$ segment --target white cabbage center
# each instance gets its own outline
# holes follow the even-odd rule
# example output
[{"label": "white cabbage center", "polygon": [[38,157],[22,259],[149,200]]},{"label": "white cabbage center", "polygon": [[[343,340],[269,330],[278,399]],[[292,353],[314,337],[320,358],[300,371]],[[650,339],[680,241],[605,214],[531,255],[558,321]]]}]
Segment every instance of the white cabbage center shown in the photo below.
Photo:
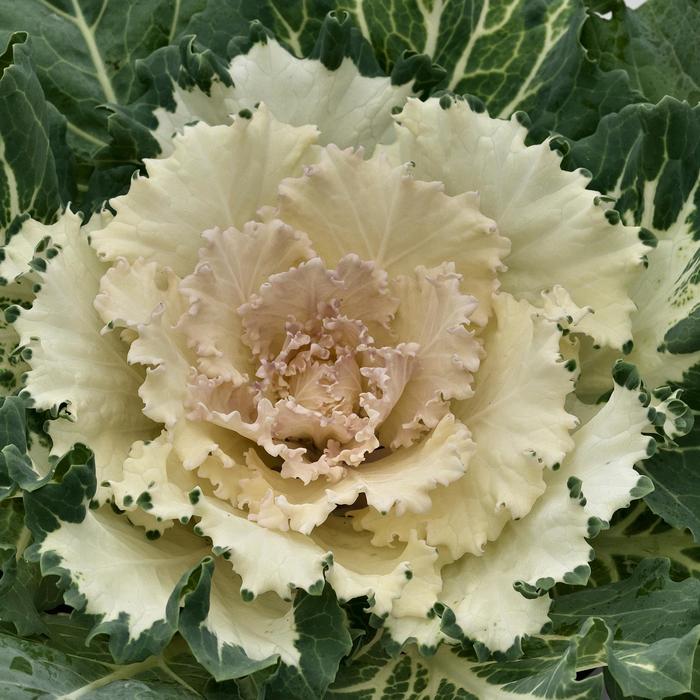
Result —
[{"label": "white cabbage center", "polygon": [[[412,420],[386,424],[409,383],[421,371],[420,344],[411,340],[399,340],[390,326],[403,299],[391,292],[387,273],[371,262],[349,253],[331,271],[315,256],[286,271],[272,275],[243,303],[229,312],[241,318],[242,340],[250,351],[251,366],[247,375],[198,372],[190,381],[187,402],[190,420],[211,421],[257,443],[270,457],[279,459],[275,468],[286,478],[297,478],[307,483],[322,475],[332,484],[344,478],[349,467],[358,467],[371,455],[373,462],[385,455],[398,443],[409,445],[449,411],[449,396],[443,396],[437,377],[426,376],[424,393],[408,399],[409,403],[427,396],[433,403],[433,424],[428,426],[419,418],[423,405],[403,407]],[[458,293],[460,276],[450,271],[454,265],[446,265],[437,277],[424,276],[429,284],[451,283],[453,293],[461,297],[461,320],[447,329],[461,350],[450,359],[464,370],[461,394],[468,391],[473,371],[478,368],[481,347],[467,328],[469,315],[477,306],[476,299]],[[183,288],[193,294],[217,282],[205,251],[196,272],[184,280]],[[290,245],[298,244],[300,237],[280,222],[278,230]],[[208,349],[199,345],[200,367],[207,368]],[[193,307],[192,314],[206,313],[201,300]],[[226,235],[236,237],[237,232],[230,230]],[[211,238],[223,235],[212,231]]]}]

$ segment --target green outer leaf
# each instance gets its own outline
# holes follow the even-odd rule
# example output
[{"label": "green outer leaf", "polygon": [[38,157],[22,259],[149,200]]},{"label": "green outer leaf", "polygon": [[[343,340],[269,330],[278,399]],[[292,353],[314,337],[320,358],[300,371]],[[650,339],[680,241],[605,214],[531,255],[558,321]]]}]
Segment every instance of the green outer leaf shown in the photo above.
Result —
[{"label": "green outer leaf", "polygon": [[700,4],[691,0],[648,0],[636,9],[629,8],[621,0],[612,3],[612,17],[606,20],[593,13],[585,25],[582,40],[592,58],[598,62],[603,70],[623,69],[628,73],[633,87],[643,93],[649,102],[655,103],[668,95],[696,104],[700,99],[700,47],[696,39],[700,31]]},{"label": "green outer leaf", "polygon": [[2,578],[0,582],[0,620],[12,623],[21,636],[45,633],[46,627],[41,617],[41,612],[57,607],[63,602],[60,593],[55,586],[55,579],[43,576],[38,565],[12,553],[2,564]]},{"label": "green outer leaf", "polygon": [[651,509],[675,527],[690,529],[696,542],[700,544],[700,478],[698,466],[700,465],[700,426],[696,426],[687,436],[678,439],[678,446],[659,449],[653,459],[642,462],[638,467],[640,472],[647,475],[654,482],[655,490],[646,496],[646,501]]},{"label": "green outer leaf", "polygon": [[[651,225],[658,232],[667,231],[682,215],[692,213],[693,207],[686,204],[695,188],[700,170],[700,105],[693,108],[672,98],[665,98],[657,105],[629,105],[618,114],[610,115],[602,119],[595,134],[573,144],[563,164],[568,168],[584,167],[594,174],[590,187],[618,199],[615,206],[627,223]],[[695,238],[700,231],[700,218],[696,215],[688,220],[690,232]],[[645,199],[645,187],[648,182],[653,184],[653,212],[645,211],[651,203]]]},{"label": "green outer leaf", "polygon": [[691,535],[686,531],[674,528],[651,511],[642,501],[625,511],[619,511],[613,519],[610,528],[601,532],[592,542],[597,557],[591,562],[592,573],[591,580],[597,586],[628,578],[643,558],[664,556],[669,558],[671,563],[670,575],[675,580],[681,580],[691,576],[700,579],[700,546],[695,544]]},{"label": "green outer leaf", "polygon": [[[11,35],[0,56],[0,188],[0,229],[4,231],[6,240],[18,230],[23,219],[28,215],[43,221],[51,220],[65,202],[64,196],[70,191],[69,184],[63,179],[71,163],[61,143],[65,130],[65,120],[46,102],[42,89],[31,65],[25,33],[18,32]],[[57,174],[57,161],[61,175]]]},{"label": "green outer leaf", "polygon": [[30,32],[32,55],[40,80],[48,98],[68,119],[70,143],[80,152],[90,153],[107,143],[106,113],[97,109],[101,104],[130,102],[137,97],[141,89],[135,74],[135,61],[176,38],[192,14],[203,7],[203,0],[182,0],[175,3],[168,0],[150,0],[132,3],[115,0],[25,0],[20,3],[4,0],[0,4],[0,27]]},{"label": "green outer leaf", "polygon": [[564,700],[599,700],[602,692],[602,677],[593,675],[577,682],[575,670],[598,666],[601,654],[609,639],[609,631],[599,619],[585,623],[579,633],[569,638],[557,637],[528,640],[524,645],[525,657],[512,660],[478,661],[473,652],[443,645],[434,656],[420,657],[413,647],[398,655],[392,655],[379,635],[363,646],[341,667],[335,682],[325,696],[326,700],[373,700],[408,697],[423,700],[533,700],[537,698],[558,698]]},{"label": "green outer leaf", "polygon": [[83,619],[61,615],[53,615],[44,617],[50,640],[37,641],[20,639],[10,634],[0,633],[0,696],[5,700],[21,700],[40,697],[62,697],[71,693],[87,698],[117,700],[188,700],[204,697],[208,675],[192,658],[182,644],[171,645],[165,653],[131,665],[115,665],[104,642],[93,641],[89,647],[84,644],[89,631],[89,623]]},{"label": "green outer leaf", "polygon": [[669,578],[670,562],[666,559],[648,559],[641,562],[630,579],[591,589],[585,589],[556,599],[550,612],[555,631],[570,631],[591,616],[602,619],[614,633],[609,647],[607,660],[611,672],[626,694],[635,694],[648,698],[664,698],[691,690],[694,655],[700,636],[700,581],[692,578],[677,583]]},{"label": "green outer leaf", "polygon": [[18,397],[10,396],[0,400],[0,500],[14,494],[18,488],[30,486],[38,479],[38,474],[34,473],[27,452],[27,437],[25,411],[25,402]]},{"label": "green outer leaf", "polygon": [[143,159],[157,157],[161,148],[151,132],[158,125],[153,113],[157,106],[175,110],[173,95],[174,85],[181,84],[190,88],[197,87],[208,94],[215,77],[226,85],[231,79],[226,70],[226,64],[210,50],[202,48],[192,37],[181,39],[179,46],[170,46],[159,49],[139,63],[138,76],[142,86],[142,93],[136,101],[129,105],[112,107],[106,122],[110,142],[94,154],[96,169],[91,176],[86,193],[81,201],[82,210],[89,211],[99,209],[104,201],[127,191],[135,170],[143,169]]},{"label": "green outer leaf", "polygon": [[15,396],[0,397],[0,501],[20,490],[33,491],[42,486],[50,477],[50,465],[49,473],[42,477],[36,470],[30,452],[36,441],[41,439],[36,426],[32,425],[38,414],[27,406],[25,399]]},{"label": "green outer leaf", "polygon": [[3,556],[9,553],[14,554],[19,551],[21,553],[26,545],[26,539],[27,532],[24,523],[24,511],[22,502],[18,499],[9,499],[0,503],[0,550]]},{"label": "green outer leaf", "polygon": [[[203,10],[192,16],[183,33],[185,35],[195,35],[199,44],[205,46],[217,55],[223,58],[228,58],[228,46],[234,37],[248,36],[251,21],[255,20],[272,29],[275,25],[275,15],[267,2],[263,1],[251,3],[244,0],[209,0]],[[315,29],[309,51],[315,42],[315,36],[319,31],[323,16],[334,7],[328,7],[328,9],[320,10],[315,19]],[[291,6],[298,6],[299,3],[286,3]]]},{"label": "green outer leaf", "polygon": [[[691,683],[691,692],[674,696],[674,700],[696,700],[700,695],[700,645],[695,653],[695,659],[693,665],[693,677]],[[610,700],[638,700],[640,696],[625,695],[617,683],[612,675],[606,667],[604,670],[604,677],[606,689],[609,695]]]},{"label": "green outer leaf", "polygon": [[56,590],[54,578],[43,578],[38,565],[25,559],[24,554],[32,539],[31,534],[25,523],[24,505],[21,499],[13,496],[19,489],[34,490],[45,482],[33,469],[32,463],[27,454],[28,440],[27,411],[24,401],[17,397],[6,397],[0,400],[0,511],[0,567],[2,574],[0,581],[0,621],[12,623],[20,634],[46,633],[46,628],[40,616],[40,611],[53,608],[62,603],[61,594]]},{"label": "green outer leaf", "polygon": [[[571,139],[579,139],[594,132],[600,120],[604,115],[617,112],[627,105],[643,101],[643,96],[631,88],[628,75],[620,70],[605,72],[588,56],[580,41],[580,35],[586,19],[586,14],[579,1],[575,2],[579,7],[569,23],[567,31],[547,54],[532,81],[528,93],[516,103],[509,106],[510,111],[521,110],[527,112],[532,122],[530,140],[539,141],[556,131]],[[503,110],[500,116],[507,116],[507,110]]]},{"label": "green outer leaf", "polygon": [[37,565],[23,559],[24,552],[31,539],[29,531],[25,526],[23,505],[21,499],[8,499],[0,504],[0,541],[2,578],[0,580],[0,621],[12,623],[20,635],[46,633],[47,629],[41,618],[40,611],[53,608],[61,603],[61,597],[56,589],[54,579],[44,579]]},{"label": "green outer leaf", "polygon": [[77,445],[58,461],[50,481],[37,490],[23,493],[26,513],[26,523],[38,543],[45,535],[60,527],[61,521],[75,523],[83,522],[87,511],[89,500],[94,496],[96,489],[94,458],[90,450],[82,445]]},{"label": "green outer leaf", "polygon": [[296,645],[301,653],[300,666],[296,668],[282,663],[266,684],[266,691],[269,697],[297,698],[301,700],[311,697],[321,697],[336,676],[341,659],[351,650],[352,642],[348,629],[347,617],[339,605],[335,593],[328,583],[318,595],[311,595],[299,590],[294,602],[294,613],[299,635]]},{"label": "green outer leaf", "polygon": [[692,669],[693,661],[700,639],[700,625],[677,639],[663,639],[645,648],[620,649],[609,657],[609,670],[626,695],[634,694],[644,698],[663,699],[693,690],[693,674]]}]

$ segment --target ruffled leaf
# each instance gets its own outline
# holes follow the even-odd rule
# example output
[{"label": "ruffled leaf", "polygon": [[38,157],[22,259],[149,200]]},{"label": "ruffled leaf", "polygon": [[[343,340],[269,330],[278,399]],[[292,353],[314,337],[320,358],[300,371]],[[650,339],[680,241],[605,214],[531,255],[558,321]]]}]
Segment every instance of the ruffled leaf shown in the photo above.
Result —
[{"label": "ruffled leaf", "polygon": [[156,519],[155,530],[159,531],[179,520],[186,522],[192,517],[194,510],[187,493],[198,485],[198,480],[194,472],[183,469],[181,461],[176,458],[172,445],[167,441],[167,435],[164,433],[149,443],[135,442],[131,448],[129,456],[124,462],[121,478],[110,482],[110,488],[116,504],[130,515],[134,511],[140,508]]},{"label": "ruffled leaf", "polygon": [[420,265],[412,275],[401,275],[393,282],[392,291],[400,301],[396,317],[391,326],[392,332],[399,342],[413,342],[419,345],[410,377],[398,401],[381,427],[380,434],[383,444],[393,447],[407,445],[426,428],[432,428],[448,412],[450,399],[464,399],[473,395],[472,383],[483,353],[482,347],[470,328],[471,318],[478,308],[477,299],[460,292],[461,276],[455,273],[453,264],[444,264],[429,271]]},{"label": "ruffled leaf", "polygon": [[241,316],[237,312],[272,274],[284,272],[315,254],[305,234],[295,231],[277,219],[264,223],[249,222],[240,230],[231,228],[224,231],[211,230],[204,233],[205,244],[199,254],[199,262],[193,274],[185,278],[180,288],[190,303],[188,315],[182,319],[180,326],[197,353],[199,370],[210,377],[220,376],[227,380],[238,379],[246,372],[254,373],[250,366],[250,349],[240,342],[243,331]]},{"label": "ruffled leaf", "polygon": [[440,598],[450,609],[442,619],[446,632],[452,636],[465,636],[480,642],[493,651],[507,651],[521,636],[537,634],[546,623],[550,601],[547,596],[539,597],[557,581],[569,580],[585,583],[591,551],[585,538],[588,533],[586,516],[577,498],[571,496],[561,472],[554,472],[547,480],[547,488],[528,515],[520,521],[508,524],[495,542],[489,544],[481,557],[466,556],[443,570],[444,587]]},{"label": "ruffled leaf", "polygon": [[650,419],[654,409],[647,409],[649,398],[634,367],[621,362],[616,365],[614,375],[615,387],[608,401],[590,416],[574,435],[575,446],[567,462],[568,472],[583,483],[581,487],[585,498],[585,509],[590,516],[607,522],[618,509],[628,506],[633,498],[639,498],[651,490],[651,484],[635,470],[635,464],[640,463],[638,470],[643,471],[643,460],[655,451],[656,445],[652,437],[644,433],[653,431]]},{"label": "ruffled leaf", "polygon": [[149,178],[141,177],[133,181],[129,193],[110,201],[118,213],[114,221],[92,235],[92,243],[102,259],[113,260],[122,257],[133,263],[139,256],[171,269],[181,277],[191,273],[197,263],[197,251],[201,244],[200,234],[216,225],[225,230],[232,225],[240,228],[248,221],[254,219],[259,208],[274,203],[280,179],[300,173],[302,164],[313,161],[311,147],[318,133],[312,126],[294,128],[275,120],[267,109],[261,107],[252,118],[237,118],[232,125],[212,127],[202,124],[189,128],[176,141],[173,153],[167,158],[146,161]]},{"label": "ruffled leaf", "polygon": [[[495,120],[472,110],[466,101],[443,98],[421,102],[410,100],[398,118],[398,146],[392,149],[392,157],[401,161],[414,159],[416,177],[444,182],[447,194],[478,191],[480,209],[496,222],[500,234],[511,240],[511,251],[504,261],[508,269],[500,278],[503,290],[545,308],[553,319],[573,322],[577,331],[591,335],[597,343],[619,348],[631,338],[630,315],[634,308],[628,291],[641,264],[646,247],[638,238],[636,229],[610,224],[594,193],[586,189],[589,178],[580,172],[561,171],[561,157],[546,143],[534,146],[525,146],[527,130],[514,118],[509,121]],[[472,166],[475,160],[480,163],[479,169]]]},{"label": "ruffled leaf", "polygon": [[188,577],[189,572],[208,551],[196,538],[182,530],[170,530],[156,541],[147,538],[142,530],[131,525],[126,518],[105,509],[87,512],[84,520],[78,523],[61,522],[58,528],[48,533],[39,546],[43,574],[58,574],[74,587],[65,595],[68,602],[98,619],[98,625],[91,634],[103,632],[111,634],[111,649],[116,658],[125,661],[142,659],[161,650],[171,639],[177,628],[177,615],[180,592]]},{"label": "ruffled leaf", "polygon": [[[666,97],[658,105],[631,106],[602,120],[595,134],[573,145],[566,162],[570,166],[584,166],[596,174],[592,185],[617,200],[615,206],[625,222],[643,226],[642,233],[656,247],[647,251],[648,269],[640,271],[631,290],[631,296],[638,309],[631,317],[633,345],[627,347],[629,361],[637,365],[644,380],[652,388],[672,382],[682,382],[686,372],[700,360],[700,336],[697,330],[697,318],[700,301],[698,282],[698,215],[700,154],[696,145],[700,136],[700,110]],[[580,393],[594,400],[609,387],[609,370],[616,356],[583,343],[582,350],[583,371]]]},{"label": "ruffled leaf", "polygon": [[283,478],[254,457],[249,457],[250,476],[243,479],[240,500],[245,501],[257,520],[269,526],[292,529],[309,535],[314,527],[324,522],[338,505],[353,505],[362,495],[374,513],[387,513],[393,509],[400,516],[408,512],[419,518],[424,518],[431,508],[431,495],[438,486],[446,486],[461,478],[468,468],[474,445],[465,426],[448,414],[425,439],[409,447],[399,449],[375,462],[347,468],[342,478],[336,484],[318,480],[309,484]]},{"label": "ruffled leaf", "polygon": [[[607,412],[604,407],[574,434],[575,447],[558,469],[545,475],[546,489],[527,516],[520,521],[509,523],[495,542],[489,545],[482,557],[465,557],[444,570],[445,585],[441,599],[451,608],[444,623],[448,634],[462,633],[494,650],[506,651],[518,636],[536,634],[546,622],[550,599],[543,595],[558,581],[581,585],[587,582],[593,553],[585,538],[598,533],[591,526],[610,513],[611,509],[642,496],[648,489],[631,465],[643,455],[650,439],[641,432],[650,429],[646,404],[648,397],[642,393],[640,401],[640,380],[627,374],[623,377],[630,382],[617,384]],[[606,453],[613,451],[613,460],[606,463],[604,477],[596,453],[604,444]],[[586,483],[590,483],[590,501],[586,491]],[[616,411],[621,402],[625,410]],[[615,376],[622,382],[622,373]],[[608,484],[607,490],[598,484]]]},{"label": "ruffled leaf", "polygon": [[[196,513],[199,531],[211,540],[214,547],[223,552],[228,552],[228,557],[235,572],[241,576],[243,587],[251,597],[273,590],[280,598],[289,599],[295,587],[314,592],[323,586],[324,572],[332,560],[328,551],[321,548],[304,536],[292,532],[284,533],[265,528],[247,519],[246,514],[233,508],[220,500],[201,495],[192,497],[197,501]],[[264,566],[259,557],[261,551],[268,551],[268,557]]]},{"label": "ruffled leaf", "polygon": [[[390,138],[392,130],[391,117],[392,109],[403,104],[405,98],[413,93],[409,82],[399,85],[393,84],[390,78],[381,76],[369,77],[362,75],[350,58],[345,58],[336,67],[328,68],[320,60],[296,58],[273,39],[254,44],[249,52],[233,57],[229,69],[234,87],[230,90],[230,112],[253,108],[258,102],[264,102],[276,118],[293,125],[315,124],[319,127],[321,144],[335,143],[340,148],[361,145],[371,151],[376,144]],[[194,113],[186,121],[199,117]]]},{"label": "ruffled leaf", "polygon": [[[522,518],[545,489],[542,473],[544,465],[551,467],[560,462],[573,445],[569,432],[575,426],[575,419],[564,410],[564,400],[572,388],[572,375],[559,358],[560,332],[554,323],[538,317],[535,310],[526,302],[517,302],[506,294],[494,297],[496,323],[482,336],[487,353],[476,376],[475,397],[452,406],[460,420],[471,427],[476,449],[462,478],[446,487],[431,492],[432,508],[425,514],[409,514],[399,517],[393,511],[385,516],[368,510],[357,515],[362,526],[374,533],[373,543],[386,546],[395,536],[404,541],[414,528],[432,545],[446,547],[454,560],[468,552],[480,556],[489,541],[494,540],[511,517]],[[510,437],[506,443],[502,438],[505,433]]]},{"label": "ruffled leaf", "polygon": [[[439,589],[439,564],[436,550],[413,534],[407,543],[393,548],[372,548],[368,534],[355,532],[349,519],[335,518],[314,531],[313,538],[320,546],[328,548],[333,554],[333,566],[325,576],[342,601],[366,597],[369,602],[367,610],[379,618],[391,617],[395,610],[406,615],[426,615],[434,601],[436,580]],[[402,595],[412,584],[414,579],[432,585],[428,597],[411,595],[401,603]],[[396,605],[402,605],[404,610],[396,610]]]},{"label": "ruffled leaf", "polygon": [[78,217],[74,217],[72,228],[66,230],[67,238],[62,251],[41,275],[42,287],[30,310],[22,310],[15,324],[22,344],[31,352],[32,368],[27,377],[26,390],[37,409],[61,409],[63,415],[49,426],[54,454],[62,454],[78,441],[88,443],[95,452],[100,481],[116,477],[133,441],[152,437],[155,427],[142,413],[142,402],[137,393],[144,376],[126,363],[126,347],[115,334],[101,335],[102,321],[92,304],[99,287],[99,281],[106,269],[88,243],[86,233],[81,230]]},{"label": "ruffled leaf", "polygon": [[464,277],[463,290],[477,298],[479,306],[474,315],[475,322],[483,323],[488,317],[491,293],[497,288],[496,272],[502,268],[501,261],[507,250],[507,242],[498,235],[492,221],[480,213],[478,199],[472,194],[463,194],[467,188],[460,189],[457,196],[447,197],[439,184],[418,181],[400,164],[393,166],[381,155],[364,161],[361,153],[340,150],[332,146],[323,151],[319,163],[306,169],[304,177],[283,181],[280,187],[279,217],[291,226],[308,234],[317,253],[331,268],[346,254],[355,253],[363,260],[371,260],[391,277],[412,272],[419,264],[431,269],[447,261],[454,262],[456,271]]}]

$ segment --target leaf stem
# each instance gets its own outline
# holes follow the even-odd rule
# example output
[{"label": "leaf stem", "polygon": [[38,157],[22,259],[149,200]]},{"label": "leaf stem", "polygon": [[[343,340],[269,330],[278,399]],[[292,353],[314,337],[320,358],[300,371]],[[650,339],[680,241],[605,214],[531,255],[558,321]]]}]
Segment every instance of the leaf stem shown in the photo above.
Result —
[{"label": "leaf stem", "polygon": [[91,59],[96,71],[96,77],[101,86],[106,98],[109,102],[116,103],[118,99],[106,70],[103,60],[96,43],[95,38],[91,29],[88,25],[83,14],[78,0],[71,0],[75,14],[74,22],[82,35],[88,49]]},{"label": "leaf stem", "polygon": [[77,700],[83,697],[90,692],[105,686],[115,681],[131,678],[144,671],[161,666],[162,661],[160,657],[150,657],[144,661],[117,667],[114,671],[83,686],[69,693],[57,697],[57,700]]}]

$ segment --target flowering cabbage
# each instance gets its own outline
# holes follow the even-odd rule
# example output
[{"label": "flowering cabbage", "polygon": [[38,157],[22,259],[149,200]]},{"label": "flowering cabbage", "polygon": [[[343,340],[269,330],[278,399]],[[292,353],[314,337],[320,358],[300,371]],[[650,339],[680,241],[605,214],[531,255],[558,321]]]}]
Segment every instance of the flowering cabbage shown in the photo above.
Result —
[{"label": "flowering cabbage", "polygon": [[[608,664],[611,687],[650,698],[695,691],[688,664],[660,679],[671,639],[691,658],[700,637],[696,561],[676,555],[674,581],[662,559],[618,564],[613,538],[620,527],[658,515],[697,536],[696,479],[690,474],[687,499],[674,478],[692,469],[694,377],[698,356],[696,205],[698,159],[685,151],[700,127],[697,110],[671,98],[616,110],[602,100],[595,109],[608,114],[591,128],[557,109],[570,141],[547,133],[556,127],[540,106],[531,120],[515,110],[534,95],[546,105],[547,70],[570,41],[563,4],[551,3],[531,76],[509,96],[485,89],[492,117],[478,100],[433,87],[461,88],[470,75],[464,52],[443,71],[424,57],[405,52],[389,77],[368,66],[368,49],[348,17],[334,15],[295,34],[280,14],[279,35],[301,55],[303,31],[320,33],[310,57],[301,59],[258,24],[222,54],[185,40],[179,52],[161,48],[140,66],[150,88],[109,117],[111,142],[95,153],[75,141],[73,151],[95,170],[83,184],[82,213],[65,206],[60,180],[35,186],[59,203],[45,212],[28,207],[11,165],[7,167],[12,217],[0,267],[6,290],[7,397],[2,404],[4,513],[24,524],[0,584],[13,594],[20,554],[29,572],[60,578],[73,629],[110,636],[108,653],[124,668],[91,683],[94,688],[158,668],[185,693],[201,693],[173,668],[185,658],[224,684],[215,692],[260,692],[266,697],[373,697],[393,684],[387,674],[409,674],[402,695],[487,697],[600,697],[600,678],[576,679],[576,672]],[[643,589],[674,613],[663,632],[639,632]],[[691,538],[678,529],[675,544],[639,544],[645,555],[689,551]],[[78,2],[69,20],[99,55],[94,28]],[[26,634],[58,635],[37,609]],[[53,163],[62,162],[55,132],[44,129]],[[625,73],[608,67],[592,74],[602,84]],[[585,31],[604,34],[610,28],[591,15]],[[130,149],[144,164],[127,180]],[[358,12],[359,30],[375,42],[365,14]],[[488,31],[486,6],[472,37]],[[73,136],[90,142],[92,132],[73,125]],[[215,2],[193,24],[216,18]],[[21,36],[10,47],[21,68]],[[58,118],[46,102],[43,126]],[[646,88],[628,86],[634,104]],[[97,80],[111,82],[98,62]],[[441,22],[423,13],[429,30]]]}]

